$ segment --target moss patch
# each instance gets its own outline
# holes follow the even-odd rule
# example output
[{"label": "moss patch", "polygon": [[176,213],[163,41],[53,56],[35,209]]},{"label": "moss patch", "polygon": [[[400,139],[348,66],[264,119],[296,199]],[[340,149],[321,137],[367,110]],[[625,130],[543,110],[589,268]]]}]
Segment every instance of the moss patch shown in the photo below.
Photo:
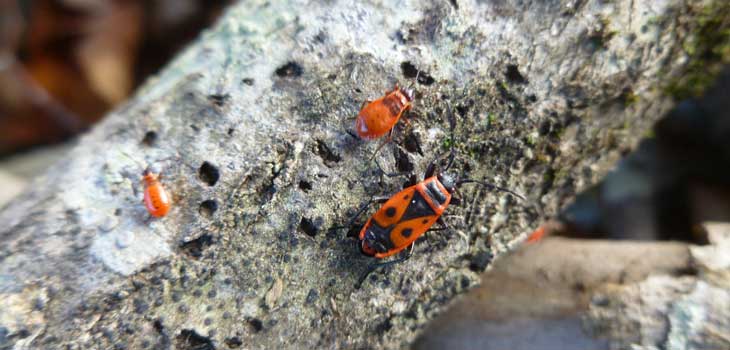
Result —
[{"label": "moss patch", "polygon": [[716,1],[705,5],[697,10],[699,14],[697,18],[696,26],[683,44],[683,48],[689,58],[685,73],[679,77],[669,82],[665,89],[665,93],[678,100],[701,95],[707,87],[712,84],[724,65],[730,63],[730,2]]}]

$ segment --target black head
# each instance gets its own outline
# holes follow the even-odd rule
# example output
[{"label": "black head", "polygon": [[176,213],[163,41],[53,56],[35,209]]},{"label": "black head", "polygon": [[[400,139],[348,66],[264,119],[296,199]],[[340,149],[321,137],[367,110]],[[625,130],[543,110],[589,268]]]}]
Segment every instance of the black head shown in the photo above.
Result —
[{"label": "black head", "polygon": [[150,175],[153,174],[160,174],[161,172],[161,170],[159,166],[155,165],[150,165],[145,168],[142,174],[144,176]]},{"label": "black head", "polygon": [[440,173],[436,176],[441,183],[446,189],[449,193],[453,194],[456,190],[457,185],[456,181],[453,176],[447,173]]},{"label": "black head", "polygon": [[366,240],[362,240],[359,245],[361,253],[366,256],[370,256],[371,257],[375,255],[376,251],[369,244]]}]

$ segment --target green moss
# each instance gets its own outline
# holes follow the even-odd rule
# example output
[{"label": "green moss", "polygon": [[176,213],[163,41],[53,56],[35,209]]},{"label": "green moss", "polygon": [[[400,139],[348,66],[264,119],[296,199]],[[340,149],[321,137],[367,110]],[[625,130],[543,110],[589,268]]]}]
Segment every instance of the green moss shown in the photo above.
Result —
[{"label": "green moss", "polygon": [[450,149],[451,146],[453,141],[452,142],[451,138],[446,138],[448,139],[444,139],[442,143],[442,148],[446,150]]},{"label": "green moss", "polygon": [[495,123],[497,119],[497,118],[496,114],[490,112],[489,114],[488,112],[486,119],[485,119],[487,127],[488,126],[493,126]]},{"label": "green moss", "polygon": [[531,146],[535,146],[537,142],[537,138],[532,135],[528,135],[526,140],[527,144]]},{"label": "green moss", "polygon": [[548,183],[553,183],[555,179],[555,175],[554,170],[553,172],[551,168],[551,171],[545,171],[543,174],[543,182]]},{"label": "green moss", "polygon": [[682,76],[674,79],[665,87],[664,92],[678,100],[700,95],[712,84],[724,65],[730,63],[730,2],[719,0],[704,6],[698,10],[697,19],[694,29],[682,44],[682,48],[689,57],[689,61]]},{"label": "green moss", "polygon": [[588,36],[588,39],[594,47],[596,49],[603,49],[607,48],[607,43],[619,32],[615,30],[609,30],[610,22],[607,18],[602,18],[600,21],[600,27],[595,31]]},{"label": "green moss", "polygon": [[551,159],[548,155],[542,152],[540,152],[536,154],[535,159],[540,163],[545,164],[549,164]]},{"label": "green moss", "polygon": [[624,107],[628,107],[634,104],[639,101],[639,96],[637,95],[632,91],[629,91],[622,95],[622,98],[624,102]]},{"label": "green moss", "polygon": [[651,26],[659,24],[662,20],[661,17],[656,16],[652,16],[651,18],[650,16],[645,24],[647,26]]}]

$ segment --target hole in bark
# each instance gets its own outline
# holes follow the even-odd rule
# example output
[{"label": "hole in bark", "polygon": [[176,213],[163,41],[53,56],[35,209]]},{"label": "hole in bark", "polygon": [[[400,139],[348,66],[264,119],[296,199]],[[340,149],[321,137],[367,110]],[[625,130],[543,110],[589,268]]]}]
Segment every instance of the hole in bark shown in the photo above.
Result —
[{"label": "hole in bark", "polygon": [[413,153],[417,153],[421,155],[423,155],[422,148],[421,150],[420,143],[416,134],[411,131],[411,132],[406,135],[405,136],[403,142],[403,146],[408,152]]},{"label": "hole in bark", "polygon": [[401,69],[404,76],[408,78],[414,78],[418,75],[418,83],[422,85],[430,85],[435,82],[434,78],[429,75],[429,74],[422,70],[418,74],[419,70],[410,62],[406,61],[401,63]]},{"label": "hole in bark", "polygon": [[230,98],[230,95],[226,94],[212,94],[208,96],[208,99],[215,105],[219,107],[221,107],[225,105]]},{"label": "hole in bark", "polygon": [[449,1],[454,8],[458,10],[459,8],[457,1],[458,0],[451,0]]},{"label": "hole in bark", "polygon": [[199,210],[199,214],[209,217],[213,215],[218,208],[218,203],[214,200],[210,199],[203,201],[200,205]]},{"label": "hole in bark", "polygon": [[475,272],[480,272],[484,271],[491,261],[493,257],[490,251],[483,251],[476,254],[470,259],[469,269]]},{"label": "hole in bark", "polygon": [[332,151],[324,142],[318,140],[316,147],[316,152],[325,162],[325,164],[330,163],[336,163],[341,161],[341,156]]},{"label": "hole in bark", "polygon": [[191,329],[183,329],[180,333],[176,338],[176,348],[184,350],[216,350],[210,338],[199,335],[198,333]]},{"label": "hole in bark", "polygon": [[316,290],[312,289],[310,289],[304,303],[308,305],[314,303],[319,297],[319,296]]},{"label": "hole in bark", "polygon": [[280,77],[298,77],[302,75],[303,71],[302,67],[296,62],[291,61],[276,69],[275,74]]},{"label": "hole in bark", "polygon": [[378,334],[383,334],[387,332],[391,329],[392,329],[392,323],[390,319],[388,319],[383,322],[377,325],[376,328],[375,333]]},{"label": "hole in bark", "polygon": [[243,80],[242,78],[242,83],[246,85],[251,86],[254,84],[254,79],[250,78],[244,78]]},{"label": "hole in bark", "polygon": [[149,146],[153,146],[156,142],[158,138],[158,134],[154,131],[147,131],[144,136],[142,142],[144,145]]},{"label": "hole in bark", "polygon": [[407,153],[403,152],[403,151],[400,147],[396,147],[395,160],[396,167],[399,172],[409,172],[413,170],[414,166],[409,157]]},{"label": "hole in bark", "polygon": [[321,224],[321,219],[318,219],[314,221],[308,218],[304,217],[303,217],[300,222],[299,228],[306,234],[312,237],[315,237],[318,231]]},{"label": "hole in bark", "polygon": [[510,82],[518,84],[522,84],[527,83],[527,81],[521,73],[520,73],[517,65],[508,65],[505,74],[505,76]]},{"label": "hole in bark", "polygon": [[616,32],[612,31],[607,31],[606,28],[601,28],[601,29],[591,33],[587,37],[587,42],[591,50],[607,49],[607,43],[615,36]]},{"label": "hole in bark", "polygon": [[233,337],[229,338],[226,338],[224,341],[226,345],[230,348],[236,348],[240,347],[243,343],[241,339],[238,337]]},{"label": "hole in bark", "polygon": [[199,176],[201,180],[210,186],[214,186],[220,178],[220,173],[217,167],[210,163],[205,161],[199,169]]},{"label": "hole in bark", "polygon": [[165,331],[164,326],[161,319],[158,319],[154,321],[153,326],[156,331],[161,334],[164,334]]},{"label": "hole in bark", "polygon": [[149,304],[143,300],[138,298],[137,298],[133,300],[133,302],[134,312],[138,314],[143,314],[149,310]]},{"label": "hole in bark", "polygon": [[320,30],[313,38],[316,42],[323,43],[328,39],[328,35],[326,31]]},{"label": "hole in bark", "polygon": [[213,244],[213,236],[209,234],[204,234],[199,237],[190,241],[182,243],[179,248],[186,254],[196,259],[201,257],[204,250]]},{"label": "hole in bark", "polygon": [[300,180],[298,186],[300,189],[306,192],[307,192],[313,188],[311,183],[307,181],[304,180]]},{"label": "hole in bark", "polygon": [[255,318],[248,320],[248,322],[249,326],[254,333],[258,333],[259,332],[263,329],[263,325],[262,321],[256,318]]}]

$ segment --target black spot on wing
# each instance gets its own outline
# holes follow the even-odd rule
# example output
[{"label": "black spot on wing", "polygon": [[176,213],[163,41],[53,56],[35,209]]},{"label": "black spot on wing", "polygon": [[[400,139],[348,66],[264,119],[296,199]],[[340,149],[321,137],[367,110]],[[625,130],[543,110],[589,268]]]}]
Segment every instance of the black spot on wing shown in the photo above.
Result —
[{"label": "black spot on wing", "polygon": [[413,232],[414,231],[410,228],[406,228],[400,231],[401,235],[406,238],[410,237]]},{"label": "black spot on wing", "polygon": [[404,221],[411,219],[435,215],[435,213],[428,203],[418,191],[414,191],[414,195],[405,212],[399,220]]},{"label": "black spot on wing", "polygon": [[390,217],[394,217],[397,211],[395,207],[388,207],[385,212],[386,216]]}]

